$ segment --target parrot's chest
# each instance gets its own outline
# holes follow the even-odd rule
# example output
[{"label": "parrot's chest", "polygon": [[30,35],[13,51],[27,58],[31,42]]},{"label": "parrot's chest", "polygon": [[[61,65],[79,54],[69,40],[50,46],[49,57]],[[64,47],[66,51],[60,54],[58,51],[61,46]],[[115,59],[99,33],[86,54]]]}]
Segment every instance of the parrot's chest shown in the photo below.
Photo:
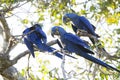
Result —
[{"label": "parrot's chest", "polygon": [[70,52],[76,52],[77,49],[78,51],[78,47],[71,43],[70,41],[63,38],[61,40],[63,44],[65,50],[69,51]]},{"label": "parrot's chest", "polygon": [[82,30],[86,30],[86,29],[85,25],[80,21],[82,20],[76,19],[75,22],[74,20],[72,24],[77,28]]}]

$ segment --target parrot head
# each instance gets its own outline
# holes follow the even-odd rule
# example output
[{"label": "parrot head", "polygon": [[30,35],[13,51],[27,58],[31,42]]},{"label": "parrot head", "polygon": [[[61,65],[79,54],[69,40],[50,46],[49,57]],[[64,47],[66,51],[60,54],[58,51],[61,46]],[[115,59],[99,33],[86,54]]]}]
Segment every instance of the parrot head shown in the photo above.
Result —
[{"label": "parrot head", "polygon": [[53,38],[54,36],[55,35],[59,35],[58,26],[54,26],[51,30],[51,34]]},{"label": "parrot head", "polygon": [[78,15],[74,13],[68,13],[64,15],[62,21],[63,19],[63,23],[66,24],[71,21],[74,20],[75,20],[75,17],[76,19]]},{"label": "parrot head", "polygon": [[40,24],[35,24],[31,27],[40,27],[40,30],[42,28]]},{"label": "parrot head", "polygon": [[40,25],[38,24],[34,24],[31,28],[30,26],[30,30],[35,30],[36,27],[40,27],[40,29],[42,29]]},{"label": "parrot head", "polygon": [[62,17],[64,18],[62,19],[64,24],[67,24],[70,20],[69,16],[70,15],[66,14]]},{"label": "parrot head", "polygon": [[63,28],[58,26],[54,26],[53,28],[52,26],[51,33],[52,37],[54,37],[54,35],[61,35],[65,33],[66,32]]}]

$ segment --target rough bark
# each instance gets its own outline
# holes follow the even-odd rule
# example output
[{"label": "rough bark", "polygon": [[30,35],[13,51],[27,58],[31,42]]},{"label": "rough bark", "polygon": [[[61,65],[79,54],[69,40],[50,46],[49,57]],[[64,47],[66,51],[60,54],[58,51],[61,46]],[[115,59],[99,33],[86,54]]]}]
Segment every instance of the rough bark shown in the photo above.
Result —
[{"label": "rough bark", "polygon": [[8,68],[0,75],[4,76],[4,79],[7,80],[25,80],[25,78],[21,76],[17,70],[14,66],[12,66]]},{"label": "rough bark", "polygon": [[[21,53],[12,60],[10,60],[8,55],[5,55],[5,53],[1,53],[0,56],[0,73],[4,78],[4,79],[8,80],[6,79],[11,80],[23,80],[25,79],[21,76],[20,75],[16,68],[12,66],[17,63],[19,59],[20,59],[30,53],[29,52],[27,49],[26,51],[25,51]],[[55,41],[52,41],[48,43],[46,43],[50,46],[58,42],[56,41],[58,40],[53,40]]]},{"label": "rough bark", "polygon": [[[1,31],[0,29],[0,34],[1,34],[4,40],[2,52],[1,50],[0,55],[0,73],[5,80],[21,80],[25,80],[23,79],[24,78],[20,79],[19,75],[20,77],[20,75],[16,68],[12,66],[15,64],[16,64],[19,59],[21,58],[17,59],[13,60],[10,60],[9,54],[10,52],[13,48],[14,47],[15,47],[17,43],[14,43],[15,40],[14,39],[11,35],[9,26],[6,20],[5,15],[7,12],[11,11],[19,6],[18,4],[14,6],[13,7],[11,3],[8,7],[1,9],[0,10],[0,23],[1,23],[0,27]],[[18,60],[16,61],[14,60]]]},{"label": "rough bark", "polygon": [[[13,3],[10,4],[6,7],[2,9],[0,9],[0,23],[1,23],[0,27],[1,31],[0,29],[0,34],[1,34],[4,40],[2,52],[1,50],[0,55],[0,73],[5,80],[24,80],[24,78],[22,77],[20,77],[20,75],[18,71],[17,70],[13,65],[17,63],[19,59],[20,59],[29,53],[29,52],[28,50],[21,53],[12,60],[11,61],[9,55],[10,51],[14,49],[15,46],[16,48],[17,43],[18,43],[15,37],[11,35],[10,30],[10,28],[8,24],[5,16],[7,12],[12,11],[12,10],[21,6],[29,2],[30,1],[26,1],[22,4],[18,4],[20,3],[13,5],[11,4]],[[53,41],[47,44],[53,45],[50,43],[54,43],[53,44],[57,42],[56,40],[54,41]]]}]

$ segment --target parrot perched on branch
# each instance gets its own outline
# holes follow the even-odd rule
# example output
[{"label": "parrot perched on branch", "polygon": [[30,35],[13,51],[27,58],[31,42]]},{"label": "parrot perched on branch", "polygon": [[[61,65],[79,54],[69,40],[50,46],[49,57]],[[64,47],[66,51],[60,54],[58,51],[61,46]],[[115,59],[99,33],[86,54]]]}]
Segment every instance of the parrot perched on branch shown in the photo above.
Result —
[{"label": "parrot perched on branch", "polygon": [[[94,54],[94,52],[92,52],[89,48],[89,47],[82,39],[77,36],[72,34],[73,33],[67,33],[63,28],[58,26],[54,26],[51,30],[51,34],[54,38],[54,34],[55,35],[59,36],[61,41],[64,46],[64,50],[66,50],[71,53],[75,53],[80,56],[85,58],[86,59],[91,61],[102,66],[107,68],[108,69],[112,69],[120,73],[120,70],[117,69],[111,66],[100,60],[96,58],[91,55],[89,55],[91,54]],[[89,54],[88,53],[89,53],[91,53]]]},{"label": "parrot perched on branch", "polygon": [[[97,38],[99,38],[99,35],[95,33],[95,26],[90,23],[84,16],[78,16],[77,14],[73,13],[68,13],[64,15],[63,18],[63,23],[67,24],[67,23],[71,21],[72,23],[72,28],[75,33],[77,33],[77,31],[78,29],[83,30],[88,32],[88,34],[90,34],[96,37]],[[89,37],[93,44],[95,44],[95,43],[94,39]]]},{"label": "parrot perched on branch", "polygon": [[[34,50],[34,46],[35,44],[38,48],[39,49],[42,51],[53,52],[55,51],[53,50],[57,50],[47,45],[46,44],[47,40],[47,36],[46,35],[43,31],[40,25],[38,24],[36,24],[31,27],[24,30],[23,33],[24,37],[23,35],[24,38],[24,42],[29,50],[33,57],[35,57]],[[57,57],[62,58],[62,54],[61,54],[57,52],[54,53]]]},{"label": "parrot perched on branch", "polygon": [[[102,56],[104,55],[105,56],[108,58],[114,58],[112,59],[116,58],[120,58],[119,57],[110,55],[106,50],[101,43],[98,38],[101,37],[99,35],[95,33],[95,28],[96,30],[95,26],[90,23],[84,16],[80,16],[74,13],[68,13],[64,15],[63,18],[63,23],[67,24],[68,22],[72,22],[72,28],[75,33],[80,36],[83,35],[81,36],[85,36],[89,37],[89,38],[93,44],[96,48],[97,52],[99,52],[99,55]],[[83,33],[78,33],[81,32]],[[81,30],[83,31],[80,31]]]}]

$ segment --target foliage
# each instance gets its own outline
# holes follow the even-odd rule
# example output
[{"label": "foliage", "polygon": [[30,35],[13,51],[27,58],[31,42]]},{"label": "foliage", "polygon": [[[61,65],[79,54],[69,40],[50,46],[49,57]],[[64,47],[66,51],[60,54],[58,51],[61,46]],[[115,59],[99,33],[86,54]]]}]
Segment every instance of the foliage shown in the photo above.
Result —
[{"label": "foliage", "polygon": [[[37,58],[37,63],[40,63],[36,66],[38,66],[37,71],[33,68],[36,68],[34,65],[28,66],[24,69],[23,68],[21,72],[22,76],[26,77],[27,80],[57,80],[58,78],[56,72],[57,74],[57,68],[56,68],[52,70],[50,70],[48,69],[49,65],[51,65],[49,61],[48,60],[44,60],[40,59]],[[54,74],[53,75],[53,73],[54,73]]]},{"label": "foliage", "polygon": [[[43,11],[48,10],[49,13],[51,17],[55,17],[53,21],[55,21],[57,18],[59,21],[58,25],[59,24],[61,24],[62,17],[62,13],[63,14],[70,12],[75,12],[80,15],[84,15],[90,18],[92,18],[98,21],[99,21],[104,18],[108,24],[118,24],[120,19],[120,15],[119,8],[120,10],[119,6],[120,2],[119,0],[115,1],[111,0],[101,1],[103,0],[95,0],[97,1],[93,0],[78,1],[74,0],[50,0],[46,1],[42,0],[44,1],[37,1],[37,4],[36,2],[32,3],[40,10],[38,11]],[[57,3],[59,4],[56,4]],[[75,9],[76,8],[78,9]]]},{"label": "foliage", "polygon": [[[117,49],[116,50],[115,55],[120,56],[120,36],[118,36],[120,33],[120,28],[116,26],[119,25],[120,25],[120,4],[120,0],[79,0],[0,0],[0,18],[2,14],[7,19],[14,16],[17,17],[18,21],[15,23],[13,24],[17,25],[17,23],[20,23],[25,25],[30,24],[33,22],[34,22],[34,17],[31,21],[30,18],[26,17],[21,18],[14,13],[15,9],[16,9],[26,4],[31,4],[31,7],[33,7],[36,9],[32,12],[27,12],[32,15],[38,14],[37,21],[38,23],[43,21],[46,20],[45,17],[50,18],[52,24],[55,25],[60,25],[65,26],[62,22],[62,17],[65,13],[74,12],[80,15],[82,15],[86,17],[92,21],[92,20],[97,23],[107,23],[107,30],[110,32],[107,32],[103,29],[98,29],[98,30],[100,33],[100,35],[105,35],[100,37],[102,37],[101,40],[103,42],[103,46],[107,45],[108,52],[111,48]],[[83,73],[80,74],[79,74],[82,70],[84,70],[79,68],[80,64],[73,64],[76,62],[72,62],[72,65],[75,65],[75,69],[76,73],[80,75],[74,75],[72,76],[76,78],[86,79],[86,74],[88,79],[101,80],[107,80],[112,79],[110,80],[120,79],[119,74],[108,71],[103,68],[97,66],[87,61],[89,63],[86,63],[87,68],[85,69]],[[49,61],[45,61],[38,59],[39,67],[38,71],[37,72],[43,76],[41,77],[37,76],[39,75],[34,75],[32,68],[29,69],[30,73],[29,73],[32,78],[32,79],[39,80],[39,79],[43,80],[47,79],[56,80],[58,79],[58,74],[57,76],[53,73],[49,73],[50,71],[46,66],[50,65]],[[105,62],[114,63],[118,69],[120,69],[120,65],[119,60],[114,60],[106,59],[107,61]],[[26,74],[27,67],[26,69],[22,69],[24,70],[20,73],[24,76],[26,76],[27,72]],[[4,23],[4,20],[3,23],[0,19],[1,25],[2,25],[5,26],[5,30],[4,28],[3,31],[6,30],[6,26]],[[108,27],[112,25],[113,27],[112,31],[109,31]],[[8,31],[4,32],[7,34],[8,33],[9,35]],[[57,69],[56,68],[55,73],[57,73]],[[105,60],[104,56],[102,59],[103,60]],[[10,26],[9,24],[9,29],[11,30]],[[82,77],[78,76],[81,75],[82,75]],[[28,80],[31,78],[29,76],[29,78]],[[9,34],[12,35],[12,34],[13,33]],[[104,25],[99,25],[102,26]],[[4,35],[6,34],[1,34]],[[7,37],[2,37],[5,38]],[[87,70],[89,69],[90,71]],[[28,14],[27,16],[29,16]],[[69,24],[68,26],[70,26]],[[106,22],[103,22],[104,21]],[[1,29],[1,26],[0,27]],[[108,74],[109,73],[111,74]]]}]

